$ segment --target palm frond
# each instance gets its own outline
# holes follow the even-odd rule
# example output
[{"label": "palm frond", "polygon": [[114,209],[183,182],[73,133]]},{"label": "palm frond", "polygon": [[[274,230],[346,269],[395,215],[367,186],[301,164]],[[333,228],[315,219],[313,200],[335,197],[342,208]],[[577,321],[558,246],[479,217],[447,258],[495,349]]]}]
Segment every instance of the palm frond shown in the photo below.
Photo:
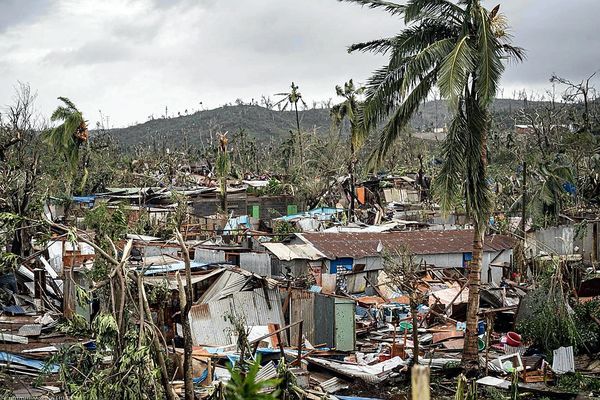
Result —
[{"label": "palm frond", "polygon": [[437,74],[437,70],[433,70],[420,81],[411,92],[403,100],[401,104],[397,108],[394,114],[386,124],[380,134],[377,148],[372,153],[368,163],[372,168],[381,164],[384,160],[386,154],[396,139],[406,127],[410,121],[410,119],[418,109],[422,102],[426,100],[434,84]]},{"label": "palm frond", "polygon": [[399,15],[404,12],[405,6],[395,3],[387,1],[381,0],[337,0],[343,2],[348,2],[357,4],[368,7],[372,9],[381,8],[393,15]]},{"label": "palm frond", "polygon": [[356,51],[366,52],[381,53],[385,54],[387,52],[391,49],[394,43],[394,38],[383,38],[366,42],[353,44],[347,48],[349,53]]},{"label": "palm frond", "polygon": [[466,118],[460,106],[456,112],[448,130],[448,133],[442,145],[442,155],[444,162],[440,171],[433,181],[433,191],[443,213],[449,213],[457,203],[460,196],[464,189],[464,178],[466,167],[464,154],[467,146],[469,133]]},{"label": "palm frond", "polygon": [[405,19],[405,23],[408,24],[413,21],[442,16],[446,18],[451,18],[457,21],[460,21],[460,17],[465,11],[459,6],[447,0],[410,0],[406,5],[404,13]]},{"label": "palm frond", "polygon": [[452,105],[456,105],[459,97],[463,92],[468,81],[470,73],[475,67],[475,59],[474,52],[471,46],[469,36],[465,35],[459,40],[450,54],[442,62],[438,84],[442,96],[448,99]]},{"label": "palm frond", "polygon": [[485,139],[489,126],[489,120],[487,108],[481,106],[480,102],[472,96],[465,99],[466,120],[469,133],[467,137],[468,141],[463,156],[465,160],[465,203],[467,214],[481,225],[487,223],[487,219],[491,208],[491,194],[486,175],[487,163],[487,152]]},{"label": "palm frond", "polygon": [[404,71],[403,67],[391,69],[387,65],[377,70],[376,70],[366,83],[366,99],[361,111],[361,118],[366,130],[371,131],[382,121],[386,119],[391,112],[400,104],[401,100],[400,93],[403,85]]},{"label": "palm frond", "polygon": [[453,41],[450,37],[433,43],[426,47],[413,57],[412,57],[405,62],[405,71],[401,94],[404,95],[415,83],[419,79],[432,69],[437,67],[448,55],[453,50]]},{"label": "palm frond", "polygon": [[477,93],[479,100],[483,106],[489,105],[496,95],[501,75],[504,71],[504,66],[502,62],[502,57],[501,46],[494,34],[493,34],[488,13],[483,7],[478,6],[475,13],[477,25]]},{"label": "palm frond", "polygon": [[507,44],[503,44],[502,46],[502,50],[503,50],[507,58],[516,62],[522,62],[527,59],[526,51],[524,48]]}]

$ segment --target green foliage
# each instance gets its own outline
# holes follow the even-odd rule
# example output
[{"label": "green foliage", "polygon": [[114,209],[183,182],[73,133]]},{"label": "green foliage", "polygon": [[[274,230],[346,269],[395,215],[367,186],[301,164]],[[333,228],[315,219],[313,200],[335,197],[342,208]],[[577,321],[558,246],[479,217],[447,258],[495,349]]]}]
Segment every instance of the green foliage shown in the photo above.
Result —
[{"label": "green foliage", "polygon": [[456,393],[454,399],[457,400],[478,400],[478,395],[477,384],[474,380],[469,382],[465,376],[466,375],[460,374],[457,379],[457,386]]},{"label": "green foliage", "polygon": [[109,209],[107,203],[101,203],[85,213],[84,221],[86,226],[94,231],[97,239],[101,242],[107,237],[114,241],[122,238],[127,232],[128,223],[126,211],[123,206],[113,210]]},{"label": "green foliage", "polygon": [[68,98],[62,97],[57,98],[65,104],[58,107],[53,113],[51,117],[51,121],[63,121],[60,125],[50,130],[45,133],[45,141],[53,148],[55,152],[63,157],[71,172],[75,172],[79,161],[79,149],[82,143],[87,141],[87,126],[82,114]]},{"label": "green foliage", "polygon": [[294,188],[292,184],[282,182],[278,178],[271,177],[268,182],[266,186],[261,188],[249,188],[248,192],[257,196],[269,196],[290,195],[294,195]]},{"label": "green foliage", "polygon": [[582,375],[581,373],[568,373],[559,377],[558,386],[560,389],[574,393],[588,393],[592,392],[600,395],[600,380],[599,378]]},{"label": "green foliage", "polygon": [[151,304],[157,304],[160,306],[167,303],[171,298],[171,291],[166,281],[153,285],[149,285],[151,286],[147,292],[148,302]]},{"label": "green foliage", "polygon": [[529,317],[519,322],[517,326],[517,331],[521,333],[526,340],[531,340],[535,345],[548,352],[562,346],[572,346],[576,347],[584,345],[581,339],[580,329],[566,298],[559,293],[561,292],[551,289],[550,284],[543,284],[538,288],[529,292],[526,299],[528,308]]},{"label": "green foliage", "polygon": [[594,318],[600,318],[600,300],[593,300],[582,304],[578,304],[574,306],[575,317],[575,321],[582,346],[585,346],[586,350],[593,353],[600,351],[600,326]]},{"label": "green foliage", "polygon": [[256,376],[260,369],[260,357],[255,361],[249,364],[248,371],[244,373],[240,368],[235,368],[229,367],[231,378],[226,387],[225,400],[260,400],[277,399],[279,394],[278,390],[268,393],[272,389],[277,387],[281,381],[280,379],[271,379],[260,381],[256,381]]},{"label": "green foliage", "polygon": [[73,336],[85,336],[91,334],[90,326],[82,315],[74,314],[70,319],[66,319],[60,322],[57,326],[58,330],[66,334]]},{"label": "green foliage", "polygon": [[293,223],[288,221],[279,220],[273,222],[273,232],[276,236],[272,237],[274,241],[282,241],[286,240],[294,233],[298,232],[297,228]]},{"label": "green foliage", "polygon": [[159,380],[159,372],[153,364],[149,346],[145,342],[139,347],[139,338],[137,330],[129,330],[124,337],[125,344],[121,356],[108,363],[103,359],[107,356],[113,356],[116,324],[113,316],[103,315],[96,326],[100,333],[97,337],[97,351],[90,351],[80,344],[64,346],[50,359],[48,363],[58,363],[60,367],[59,380],[64,384],[67,395],[73,400],[97,400],[120,399],[134,400],[139,399],[163,399],[161,388],[158,384]]},{"label": "green foliage", "polygon": [[15,253],[5,252],[0,251],[0,275],[10,272],[16,269],[18,265],[18,257]]}]

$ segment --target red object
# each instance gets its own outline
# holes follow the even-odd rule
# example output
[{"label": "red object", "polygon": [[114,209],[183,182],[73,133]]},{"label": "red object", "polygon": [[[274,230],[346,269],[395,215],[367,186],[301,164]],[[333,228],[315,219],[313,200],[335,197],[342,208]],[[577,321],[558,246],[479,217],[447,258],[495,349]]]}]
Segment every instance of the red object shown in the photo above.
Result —
[{"label": "red object", "polygon": [[519,347],[521,344],[521,335],[515,332],[508,332],[506,338],[506,344],[512,347]]}]

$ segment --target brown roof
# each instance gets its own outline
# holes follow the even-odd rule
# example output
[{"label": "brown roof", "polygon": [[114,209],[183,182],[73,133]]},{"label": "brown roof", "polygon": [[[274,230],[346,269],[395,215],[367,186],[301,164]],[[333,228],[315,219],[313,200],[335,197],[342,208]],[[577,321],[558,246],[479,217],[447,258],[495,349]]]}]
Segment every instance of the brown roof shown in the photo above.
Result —
[{"label": "brown roof", "polygon": [[[332,259],[345,257],[358,258],[381,255],[377,250],[381,241],[384,251],[406,248],[416,255],[462,253],[471,252],[473,243],[473,230],[448,230],[446,231],[418,231],[396,232],[368,233],[364,232],[356,233],[309,233],[297,234],[311,244],[328,258]],[[497,251],[514,248],[516,240],[508,236],[502,235],[491,235],[486,237],[483,251]]]}]

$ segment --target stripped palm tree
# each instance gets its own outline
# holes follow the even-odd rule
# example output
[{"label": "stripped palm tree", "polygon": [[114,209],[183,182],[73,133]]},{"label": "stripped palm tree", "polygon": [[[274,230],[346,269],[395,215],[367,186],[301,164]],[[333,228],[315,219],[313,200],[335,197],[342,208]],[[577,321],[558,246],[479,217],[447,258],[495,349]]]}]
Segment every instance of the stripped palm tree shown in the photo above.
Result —
[{"label": "stripped palm tree", "polygon": [[[56,127],[51,129],[44,134],[44,139],[52,148],[57,154],[63,158],[71,174],[75,174],[79,164],[79,159],[80,149],[82,145],[88,143],[89,134],[86,120],[84,119],[83,115],[71,101],[65,97],[57,97],[65,105],[58,106],[51,116],[51,121],[62,121],[62,123]],[[82,181],[80,187],[83,188],[86,182],[88,173],[87,166],[84,165],[84,171]]]},{"label": "stripped palm tree", "polygon": [[286,93],[277,93],[276,96],[282,96],[284,97],[274,104],[279,107],[283,103],[282,111],[286,110],[288,106],[294,109],[295,113],[296,124],[297,130],[299,150],[300,162],[300,170],[302,171],[304,167],[304,154],[300,124],[298,108],[298,102],[302,103],[306,108],[306,104],[302,97],[302,95],[299,91],[299,87],[292,81],[290,92]]},{"label": "stripped palm tree", "polygon": [[411,118],[437,85],[443,98],[448,100],[453,119],[443,146],[444,164],[434,182],[435,193],[442,209],[448,212],[461,201],[474,225],[473,256],[468,269],[469,295],[463,365],[471,366],[477,365],[477,314],[479,306],[480,279],[485,229],[492,207],[491,194],[486,181],[487,159],[486,141],[489,128],[489,108],[496,94],[504,66],[503,61],[510,58],[520,61],[524,59],[524,50],[511,45],[505,17],[499,13],[499,5],[490,12],[482,6],[480,0],[409,0],[405,5],[381,0],[340,0],[359,4],[373,8],[382,8],[394,15],[403,17],[406,28],[396,36],[352,45],[348,51],[366,51],[390,55],[388,64],[375,71],[367,83],[366,98],[362,113],[362,121],[367,131],[373,130],[383,123],[377,147],[370,158],[372,165],[380,164],[397,137],[405,130]]},{"label": "stripped palm tree", "polygon": [[348,165],[348,170],[350,182],[350,192],[351,192],[349,216],[349,221],[353,221],[355,213],[355,194],[356,178],[355,174],[357,159],[357,153],[362,146],[366,136],[366,131],[360,120],[360,104],[359,97],[364,91],[364,87],[356,87],[351,79],[345,83],[343,89],[340,85],[336,86],[336,95],[345,98],[343,102],[332,107],[330,113],[335,127],[342,129],[344,120],[348,120],[350,125],[350,150],[351,156]]}]

